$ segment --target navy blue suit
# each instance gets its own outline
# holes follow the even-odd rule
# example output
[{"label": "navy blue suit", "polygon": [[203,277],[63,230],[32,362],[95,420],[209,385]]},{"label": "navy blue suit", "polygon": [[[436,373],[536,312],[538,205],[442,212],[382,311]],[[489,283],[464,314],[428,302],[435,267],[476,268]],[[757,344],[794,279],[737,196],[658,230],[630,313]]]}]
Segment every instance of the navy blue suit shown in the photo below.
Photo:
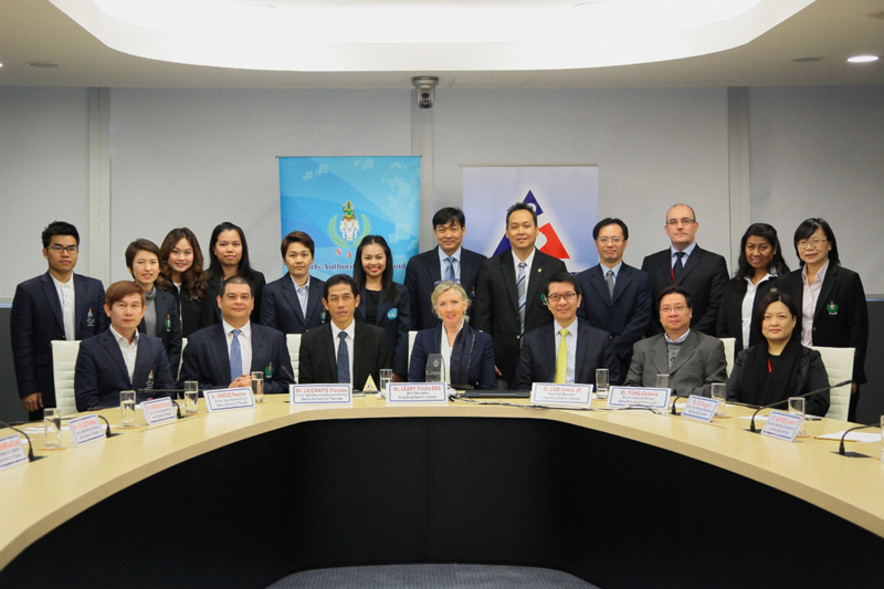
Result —
[{"label": "navy blue suit", "polygon": [[633,344],[644,336],[651,322],[653,305],[653,292],[650,277],[647,273],[623,263],[616,278],[613,299],[609,294],[605,277],[599,264],[577,274],[577,280],[582,292],[582,302],[577,312],[579,317],[585,320],[594,327],[610,334],[613,350],[619,364],[618,379],[611,376],[610,383],[621,384],[628,371],[632,356]]},{"label": "navy blue suit", "polygon": [[292,278],[288,273],[282,277],[266,285],[263,290],[261,308],[261,324],[271,327],[287,334],[303,333],[312,328],[322,324],[324,308],[322,302],[325,282],[311,276],[309,282],[306,318],[302,311],[299,299]]},{"label": "navy blue suit", "polygon": [[[155,397],[175,397],[175,384],[171,376],[167,355],[161,339],[144,334],[139,335],[134,374],[130,380],[123,355],[113,333],[109,330],[83,341],[80,345],[76,364],[74,385],[77,411],[120,406],[120,390],[136,390],[138,402]],[[159,389],[155,395],[149,389]]]},{"label": "navy blue suit", "polygon": [[[399,302],[394,306],[391,301],[387,300],[382,291],[379,299],[376,320],[374,324],[385,331],[392,356],[392,368],[395,374],[408,375],[408,333],[411,328],[411,307],[408,292],[403,284],[393,283],[400,298]],[[360,304],[355,313],[355,319],[359,322],[366,322],[365,310],[366,304],[366,291],[363,287],[360,297]]]},{"label": "navy blue suit", "polygon": [[[36,392],[41,392],[45,407],[56,407],[52,363],[51,340],[65,340],[61,304],[52,278],[48,272],[17,285],[12,305],[10,322],[12,348],[19,395],[23,398]],[[74,274],[75,308],[75,339],[82,340],[106,330],[109,324],[104,308],[104,287],[99,280]]]},{"label": "navy blue suit", "polygon": [[[229,354],[223,325],[221,323],[196,331],[189,339],[183,354],[183,362],[179,378],[179,383],[190,380],[200,381],[200,389],[221,389],[228,388],[231,382]],[[260,371],[265,372],[264,394],[287,393],[289,385],[293,383],[291,360],[286,344],[285,335],[278,330],[257,324],[251,323],[252,362],[247,372]]]},{"label": "navy blue suit", "polygon": [[[533,330],[525,334],[521,349],[515,387],[518,391],[530,389],[533,382],[555,382],[557,348],[555,340],[557,325],[553,323]],[[593,327],[584,321],[578,318],[577,345],[575,367],[575,383],[595,384],[595,372],[597,368],[608,368],[611,383],[618,377],[618,365],[608,333]]]},{"label": "navy blue suit", "polygon": [[[299,384],[322,384],[337,383],[337,365],[331,323],[327,323],[309,331],[302,336],[299,354]],[[380,370],[391,368],[391,356],[386,335],[382,329],[365,323],[355,322],[353,347],[350,351],[353,356],[353,377],[352,384],[354,390],[361,390],[370,375],[377,387],[380,383]]]},{"label": "navy blue suit", "polygon": [[[470,353],[467,383],[452,383],[452,386],[461,385],[467,385],[473,389],[493,390],[497,388],[496,375],[494,369],[494,353],[492,340],[489,335],[472,329],[467,323],[462,329],[475,333],[475,341]],[[432,353],[440,353],[443,326],[439,326],[419,331],[416,336],[409,367],[409,381],[416,382],[422,382],[425,378],[427,356]]]},{"label": "navy blue suit", "polygon": [[[431,300],[431,295],[436,285],[443,277],[443,270],[440,263],[439,254],[439,245],[430,250],[411,257],[406,268],[405,285],[409,293],[411,305],[412,329],[417,330],[422,330],[437,326],[442,323],[433,310]],[[461,248],[460,264],[460,283],[471,300],[474,299],[478,277],[484,262],[487,258],[481,254]]]},{"label": "navy blue suit", "polygon": [[[173,376],[177,376],[178,369],[180,365],[182,338],[181,324],[179,307],[177,299],[174,295],[161,290],[155,287],[156,296],[155,301],[157,333],[157,337],[161,340],[167,355],[169,367]],[[146,333],[146,325],[144,319],[138,326],[138,332]]]}]

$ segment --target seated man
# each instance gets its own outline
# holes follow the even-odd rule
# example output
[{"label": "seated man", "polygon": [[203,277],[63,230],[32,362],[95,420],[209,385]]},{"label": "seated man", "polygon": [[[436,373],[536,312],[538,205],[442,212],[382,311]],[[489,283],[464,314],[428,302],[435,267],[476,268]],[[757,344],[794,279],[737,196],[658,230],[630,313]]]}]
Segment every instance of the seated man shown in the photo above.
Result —
[{"label": "seated man", "polygon": [[567,272],[560,272],[552,277],[546,287],[546,303],[554,318],[553,324],[537,328],[525,334],[522,344],[516,381],[516,388],[521,390],[530,389],[533,382],[581,383],[594,384],[596,368],[608,368],[611,382],[616,382],[618,374],[618,365],[608,333],[590,326],[587,322],[577,319],[577,311],[581,303],[581,290],[575,277]]},{"label": "seated man", "polygon": [[286,346],[285,335],[278,330],[249,322],[254,305],[254,299],[251,285],[246,279],[234,275],[223,282],[217,304],[221,311],[222,322],[200,330],[191,335],[185,348],[179,382],[191,380],[200,381],[200,389],[218,389],[251,386],[251,371],[260,371],[264,373],[264,394],[286,393],[293,380],[291,361]]},{"label": "seated man", "polygon": [[362,389],[370,375],[377,387],[380,381],[379,370],[392,368],[392,360],[386,333],[382,328],[362,322],[354,322],[355,311],[360,302],[355,280],[351,276],[338,274],[329,278],[324,285],[323,305],[331,319],[330,323],[309,330],[302,336],[299,354],[299,384],[322,383],[352,383],[354,389]]},{"label": "seated man", "polygon": [[670,387],[673,393],[679,395],[697,394],[709,397],[708,385],[714,382],[727,382],[726,361],[723,343],[717,338],[706,335],[690,328],[692,312],[692,298],[687,290],[679,286],[669,286],[661,292],[658,309],[664,333],[638,341],[634,346],[633,356],[625,384],[631,386],[655,387],[657,374],[668,374]]},{"label": "seated man", "polygon": [[110,326],[108,330],[82,341],[79,347],[75,371],[75,398],[78,411],[118,406],[120,402],[120,390],[135,390],[139,401],[154,397],[153,389],[157,391],[157,396],[175,396],[167,355],[162,342],[159,338],[138,332],[138,327],[145,313],[145,294],[141,285],[131,281],[120,281],[111,285],[106,292],[104,310],[110,320]]}]

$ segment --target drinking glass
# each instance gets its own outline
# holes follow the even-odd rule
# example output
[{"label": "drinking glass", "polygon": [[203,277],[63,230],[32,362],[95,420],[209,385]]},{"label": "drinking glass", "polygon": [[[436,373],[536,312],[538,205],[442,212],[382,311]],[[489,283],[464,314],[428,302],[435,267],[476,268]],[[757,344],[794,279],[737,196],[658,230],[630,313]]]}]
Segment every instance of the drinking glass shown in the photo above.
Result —
[{"label": "drinking glass", "polygon": [[136,398],[136,391],[132,390],[125,390],[120,392],[121,424],[122,427],[134,427],[136,424],[135,412]]},{"label": "drinking glass", "polygon": [[261,371],[253,371],[251,374],[251,387],[255,403],[263,403],[264,393],[263,387],[264,383],[264,373]]},{"label": "drinking glass", "polygon": [[61,448],[61,408],[44,408],[44,446],[47,448]]}]

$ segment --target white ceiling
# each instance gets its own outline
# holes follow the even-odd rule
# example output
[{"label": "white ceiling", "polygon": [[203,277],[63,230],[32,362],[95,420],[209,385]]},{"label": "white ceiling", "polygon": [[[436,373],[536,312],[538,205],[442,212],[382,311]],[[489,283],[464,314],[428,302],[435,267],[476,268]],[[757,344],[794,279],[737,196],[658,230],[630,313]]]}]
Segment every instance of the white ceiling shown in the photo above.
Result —
[{"label": "white ceiling", "polygon": [[[845,58],[858,53],[884,54],[884,0],[818,0],[803,8],[811,0],[737,0],[744,14],[723,14],[718,22],[695,0],[510,0],[194,0],[100,0],[2,0],[0,12],[0,86],[319,88],[409,88],[412,75],[439,75],[443,87],[484,88],[653,87],[884,84],[884,62],[848,65]],[[603,22],[600,16],[622,9],[638,9],[626,29],[615,31],[619,16]],[[670,19],[681,8],[689,9],[690,24],[669,25]],[[57,62],[58,68],[36,68],[27,62]],[[304,27],[303,21],[338,23],[325,31],[318,23]],[[206,19],[204,10],[208,4],[222,9]],[[820,61],[796,63],[793,58],[822,57]],[[345,24],[360,24],[346,34]],[[120,12],[146,5],[148,10]],[[105,45],[84,28],[103,38]]]}]

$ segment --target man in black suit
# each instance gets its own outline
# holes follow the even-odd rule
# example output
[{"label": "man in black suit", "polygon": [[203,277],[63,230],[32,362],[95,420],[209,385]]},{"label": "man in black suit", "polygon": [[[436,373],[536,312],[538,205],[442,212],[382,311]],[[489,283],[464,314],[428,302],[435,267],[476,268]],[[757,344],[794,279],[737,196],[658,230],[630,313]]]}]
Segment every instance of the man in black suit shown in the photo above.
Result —
[{"label": "man in black suit", "polygon": [[362,389],[370,376],[377,386],[380,381],[380,369],[392,369],[392,360],[387,337],[383,329],[363,322],[354,321],[355,311],[360,302],[355,280],[350,276],[338,273],[327,280],[324,287],[323,304],[331,319],[329,323],[310,330],[302,336],[299,355],[299,384],[323,383],[352,383],[354,389]]},{"label": "man in black suit", "polygon": [[487,259],[484,255],[461,248],[466,228],[464,213],[459,208],[447,207],[436,212],[433,217],[434,235],[438,243],[437,247],[412,257],[406,266],[405,285],[409,292],[411,308],[412,329],[419,330],[435,327],[440,324],[440,320],[433,310],[431,300],[432,291],[440,281],[449,280],[460,283],[472,301],[475,297],[477,279],[483,263]]},{"label": "man in black suit", "polygon": [[535,244],[538,232],[537,216],[533,207],[524,203],[517,203],[508,209],[506,220],[506,234],[512,249],[486,260],[480,273],[476,290],[475,309],[471,326],[491,334],[494,342],[496,370],[499,379],[498,387],[505,390],[515,383],[521,339],[525,332],[552,323],[552,316],[540,297],[545,291],[548,278],[566,270],[565,264],[560,260],[537,250]]},{"label": "man in black suit", "polygon": [[644,336],[651,322],[653,299],[650,275],[624,263],[623,256],[629,237],[628,227],[622,220],[609,217],[598,222],[593,229],[593,235],[599,255],[600,263],[578,274],[577,280],[584,294],[577,315],[593,326],[609,333],[619,368],[617,378],[611,373],[610,383],[621,384],[627,373],[632,355],[633,344]]},{"label": "man in black suit", "polygon": [[[668,210],[664,229],[671,242],[670,248],[645,257],[641,269],[650,274],[655,299],[659,299],[661,292],[669,286],[677,285],[687,290],[693,298],[693,314],[691,329],[714,336],[718,309],[728,277],[726,263],[722,256],[702,249],[695,242],[695,235],[699,226],[692,208],[685,204],[675,204]],[[664,329],[656,317],[651,323],[648,334],[660,334]]]},{"label": "man in black suit", "polygon": [[74,385],[77,411],[118,406],[120,402],[120,390],[135,390],[139,401],[162,396],[175,397],[174,382],[171,376],[168,358],[162,342],[159,338],[139,332],[138,328],[146,312],[146,298],[143,287],[139,283],[130,281],[121,281],[113,284],[107,289],[104,311],[110,320],[110,329],[85,340],[80,344],[76,364]]},{"label": "man in black suit", "polygon": [[262,324],[286,333],[303,333],[312,328],[321,325],[324,321],[324,309],[321,303],[324,286],[324,281],[311,276],[309,272],[314,259],[315,245],[311,236],[301,231],[293,231],[284,238],[281,245],[282,259],[288,270],[287,274],[265,286],[260,312]]},{"label": "man in black suit", "polygon": [[244,278],[234,275],[223,282],[217,302],[222,314],[222,322],[192,333],[184,350],[179,383],[190,380],[200,381],[200,389],[219,389],[251,386],[251,371],[260,371],[264,373],[264,394],[287,393],[293,378],[290,356],[286,347],[285,335],[278,330],[250,322],[250,318],[255,302],[251,284]]},{"label": "man in black suit", "polygon": [[579,383],[594,384],[596,368],[608,368],[611,382],[618,378],[618,366],[608,334],[577,318],[577,310],[581,303],[581,289],[575,277],[568,272],[561,272],[550,279],[546,289],[546,299],[549,310],[555,318],[552,324],[535,329],[525,334],[522,344],[515,388],[522,390],[530,389],[533,382]]},{"label": "man in black suit", "polygon": [[104,311],[104,287],[98,280],[73,273],[78,257],[79,235],[77,229],[69,223],[56,221],[48,225],[42,233],[43,255],[48,263],[48,272],[17,285],[12,305],[10,322],[13,356],[19,395],[31,421],[42,420],[44,407],[56,407],[52,362],[51,340],[81,340],[105,331],[109,321]]}]

